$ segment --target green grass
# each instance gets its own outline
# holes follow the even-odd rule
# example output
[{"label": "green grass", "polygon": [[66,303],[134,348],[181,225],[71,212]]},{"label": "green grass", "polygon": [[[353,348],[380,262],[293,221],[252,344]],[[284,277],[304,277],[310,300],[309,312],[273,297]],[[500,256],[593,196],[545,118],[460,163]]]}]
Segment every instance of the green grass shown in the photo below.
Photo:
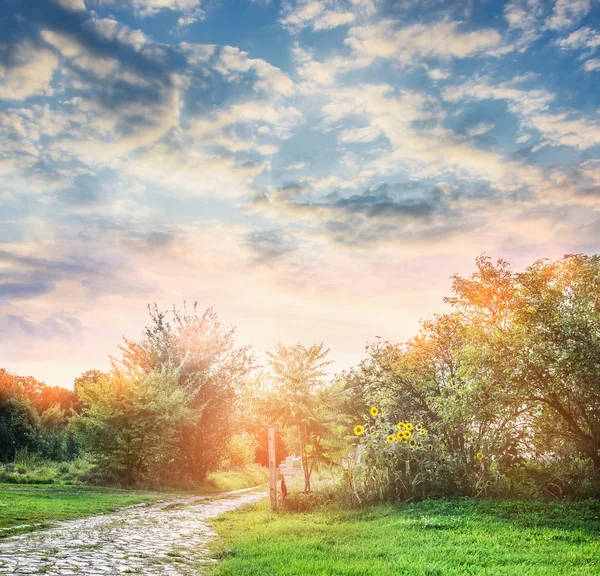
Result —
[{"label": "green grass", "polygon": [[428,501],[402,507],[380,506],[362,510],[341,510],[332,508],[306,513],[270,513],[266,502],[221,516],[213,524],[221,538],[213,544],[213,553],[222,560],[214,569],[214,576],[305,576],[385,576],[396,575],[419,576],[463,576],[467,575],[512,576],[576,576],[600,575],[600,502],[591,501],[546,503],[534,501]]},{"label": "green grass", "polygon": [[70,519],[112,511],[133,504],[155,501],[163,496],[155,493],[130,491],[86,486],[57,485],[47,486],[16,486],[12,484],[0,484],[0,538],[47,527],[54,521]]},{"label": "green grass", "polygon": [[224,471],[218,471],[207,474],[206,483],[211,486],[220,491],[233,491],[253,487],[268,482],[268,469],[259,465],[254,464],[247,466],[243,471],[234,471],[230,472]]}]

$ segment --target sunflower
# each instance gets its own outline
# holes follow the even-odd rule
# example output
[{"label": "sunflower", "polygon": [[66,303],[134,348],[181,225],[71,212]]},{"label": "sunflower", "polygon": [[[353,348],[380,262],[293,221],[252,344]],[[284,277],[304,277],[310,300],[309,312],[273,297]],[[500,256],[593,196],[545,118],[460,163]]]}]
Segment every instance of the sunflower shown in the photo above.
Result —
[{"label": "sunflower", "polygon": [[404,434],[405,438],[410,438],[412,435],[413,434],[409,431],[406,431]]},{"label": "sunflower", "polygon": [[415,441],[414,439],[410,441],[410,446],[413,447],[417,444],[416,439]]},{"label": "sunflower", "polygon": [[399,430],[404,430],[406,428],[406,424],[405,423],[401,421],[402,422],[398,422],[397,426]]},{"label": "sunflower", "polygon": [[371,407],[370,412],[370,414],[374,417],[376,417],[378,415],[379,411],[377,407]]},{"label": "sunflower", "polygon": [[477,459],[482,460],[484,458],[484,454],[482,452],[478,452],[476,455]]},{"label": "sunflower", "polygon": [[359,436],[363,434],[365,430],[364,426],[360,425],[356,425],[354,428],[354,431],[355,435]]},{"label": "sunflower", "polygon": [[403,440],[404,436],[404,433],[401,431],[399,431],[396,435],[396,436],[399,441]]},{"label": "sunflower", "polygon": [[418,442],[417,446],[419,449],[423,448],[423,444],[422,442]]},{"label": "sunflower", "polygon": [[427,432],[425,428],[421,428],[419,431],[420,435],[425,435]]},{"label": "sunflower", "polygon": [[416,430],[420,431],[423,427],[421,424],[418,424],[415,426]]},{"label": "sunflower", "polygon": [[406,423],[406,429],[410,431],[413,429],[413,424],[409,422],[410,423]]},{"label": "sunflower", "polygon": [[433,447],[434,446],[430,445],[429,444],[428,449],[431,453],[433,451]]},{"label": "sunflower", "polygon": [[406,440],[405,438],[403,441],[403,444],[407,444],[408,442],[407,438]]},{"label": "sunflower", "polygon": [[395,438],[396,439],[394,435],[391,434],[386,436],[386,442],[390,444],[395,442]]}]

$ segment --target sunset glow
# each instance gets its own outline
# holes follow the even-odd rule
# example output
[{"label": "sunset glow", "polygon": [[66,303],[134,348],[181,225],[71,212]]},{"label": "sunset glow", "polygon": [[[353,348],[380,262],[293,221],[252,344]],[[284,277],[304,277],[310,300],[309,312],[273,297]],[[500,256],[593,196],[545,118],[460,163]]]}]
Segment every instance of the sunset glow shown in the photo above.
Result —
[{"label": "sunset glow", "polygon": [[237,327],[237,344],[252,346],[261,362],[276,344],[325,342],[334,373],[361,359],[365,344],[378,338],[404,341],[418,332],[419,320],[448,309],[441,299],[449,292],[451,274],[470,275],[478,254],[507,259],[519,271],[539,257],[559,258],[568,253],[594,253],[600,249],[599,5],[589,0],[478,2],[351,0],[236,0],[228,3],[199,0],[11,0],[0,4],[0,367],[68,388],[84,370],[107,368],[123,336],[137,339],[148,320],[147,304],[155,301],[162,310],[197,300],[201,311],[212,306],[224,324]]}]

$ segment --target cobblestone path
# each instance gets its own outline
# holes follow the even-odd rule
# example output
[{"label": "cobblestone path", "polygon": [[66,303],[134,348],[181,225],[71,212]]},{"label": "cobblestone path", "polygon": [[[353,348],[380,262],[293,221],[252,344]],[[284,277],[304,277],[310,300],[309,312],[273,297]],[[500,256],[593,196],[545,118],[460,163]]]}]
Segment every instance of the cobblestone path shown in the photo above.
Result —
[{"label": "cobblestone path", "polygon": [[114,513],[63,522],[51,529],[0,540],[0,574],[93,575],[111,576],[126,573],[142,574],[147,576],[200,574],[202,565],[213,561],[208,556],[206,544],[215,535],[206,521],[246,503],[253,503],[265,497],[263,492],[250,492],[243,494],[213,499],[195,497],[157,504],[133,506]]}]

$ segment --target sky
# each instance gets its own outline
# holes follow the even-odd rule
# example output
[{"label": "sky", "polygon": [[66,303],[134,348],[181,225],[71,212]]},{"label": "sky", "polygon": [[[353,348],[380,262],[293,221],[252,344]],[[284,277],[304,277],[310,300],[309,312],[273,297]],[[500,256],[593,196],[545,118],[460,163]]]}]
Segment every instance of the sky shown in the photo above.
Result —
[{"label": "sky", "polygon": [[225,324],[237,326],[237,343],[252,346],[260,359],[278,343],[326,343],[337,372],[361,360],[366,343],[379,337],[403,342],[417,332],[420,320],[444,311],[452,274],[470,275],[478,254],[509,260],[517,271],[541,257],[559,258],[568,253],[597,253],[600,245],[600,1],[592,0],[5,0],[0,3],[0,367],[53,384],[71,387],[74,378],[90,368],[106,369],[123,336],[138,339],[148,320],[147,304],[155,301],[162,310],[196,300],[201,310],[212,306]]}]

